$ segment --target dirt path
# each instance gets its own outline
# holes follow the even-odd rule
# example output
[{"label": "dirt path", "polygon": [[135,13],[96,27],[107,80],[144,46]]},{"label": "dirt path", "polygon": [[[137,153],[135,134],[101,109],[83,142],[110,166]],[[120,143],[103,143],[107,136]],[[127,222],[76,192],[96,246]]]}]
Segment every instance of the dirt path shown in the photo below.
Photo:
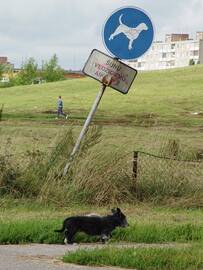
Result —
[{"label": "dirt path", "polygon": [[[28,245],[0,245],[0,270],[60,270],[101,270],[101,267],[96,267],[78,266],[70,264],[66,264],[62,262],[60,258],[66,253],[72,251],[83,248],[103,248],[105,245],[94,244],[88,245],[84,244],[76,245],[57,245],[35,244],[30,244]],[[158,244],[160,245],[152,244],[119,244],[113,245],[110,246],[123,247],[133,247],[137,248],[142,247],[160,247],[164,248],[177,246],[177,244]],[[102,270],[117,269],[115,268],[103,267]],[[179,244],[180,248],[185,244]]]}]

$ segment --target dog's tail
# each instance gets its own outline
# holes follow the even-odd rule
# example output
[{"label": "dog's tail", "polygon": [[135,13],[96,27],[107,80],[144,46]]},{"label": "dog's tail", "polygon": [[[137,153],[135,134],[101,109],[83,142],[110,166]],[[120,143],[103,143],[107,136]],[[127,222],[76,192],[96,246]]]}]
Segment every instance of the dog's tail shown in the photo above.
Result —
[{"label": "dog's tail", "polygon": [[121,18],[122,20],[123,14],[121,14],[119,18],[119,22],[121,26],[123,24]]},{"label": "dog's tail", "polygon": [[64,232],[65,228],[65,224],[62,225],[64,226],[60,229],[56,230],[53,231],[56,232]]}]

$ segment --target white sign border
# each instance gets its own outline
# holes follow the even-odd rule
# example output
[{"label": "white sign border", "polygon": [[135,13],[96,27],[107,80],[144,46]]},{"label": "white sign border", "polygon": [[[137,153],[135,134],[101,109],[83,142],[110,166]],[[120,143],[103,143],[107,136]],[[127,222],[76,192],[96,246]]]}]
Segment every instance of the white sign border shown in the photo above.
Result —
[{"label": "white sign border", "polygon": [[[155,39],[156,29],[154,24],[152,20],[150,15],[143,9],[136,6],[123,6],[119,8],[118,8],[113,11],[112,12],[106,19],[103,25],[102,30],[102,41],[104,46],[106,50],[111,56],[112,57],[116,57],[118,59],[128,61],[132,61],[136,60],[141,57],[145,55],[149,50],[153,44],[153,43]],[[137,9],[141,11],[146,14],[149,18],[152,24],[153,28],[153,37],[151,45],[142,55],[136,58],[128,59],[121,59],[116,56],[110,51],[109,50],[107,46],[106,45],[104,38],[104,29],[106,24],[108,20],[113,14],[122,9],[124,9],[125,8],[132,8]]]},{"label": "white sign border", "polygon": [[111,88],[112,88],[117,91],[123,94],[127,94],[133,83],[138,73],[137,69],[134,68],[126,64],[121,61],[116,57],[113,57],[107,54],[102,52],[97,49],[93,49],[90,54],[82,70],[83,73],[88,76],[92,78],[101,83],[102,83],[101,80],[94,78],[96,77],[91,76],[85,72],[85,68],[94,51],[96,51],[106,56],[111,58],[115,61],[117,61],[128,68],[134,70],[135,72],[135,74],[130,85],[129,86],[129,87],[126,92],[123,92],[114,87],[110,85],[108,86]]}]

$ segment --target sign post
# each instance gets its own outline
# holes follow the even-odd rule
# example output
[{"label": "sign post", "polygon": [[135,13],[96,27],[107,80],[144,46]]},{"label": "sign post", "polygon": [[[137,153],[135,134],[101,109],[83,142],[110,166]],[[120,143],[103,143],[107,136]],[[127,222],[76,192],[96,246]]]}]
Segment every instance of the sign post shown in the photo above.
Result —
[{"label": "sign post", "polygon": [[66,165],[64,169],[63,175],[65,176],[67,173],[71,163],[74,157],[74,156],[78,150],[80,146],[82,140],[85,135],[86,132],[94,115],[102,97],[106,88],[106,85],[104,84],[102,84],[101,90],[99,92],[97,96],[91,109],[83,127],[78,138],[71,154],[69,160]]},{"label": "sign post", "polygon": [[105,24],[103,31],[103,41],[107,49],[113,57],[110,56],[98,50],[94,49],[91,53],[83,69],[83,73],[91,77],[100,82],[102,85],[82,129],[67,163],[66,164],[63,173],[65,177],[77,151],[95,113],[106,88],[108,86],[124,94],[127,94],[137,74],[137,70],[120,61],[121,60],[129,60],[138,58],[148,50],[152,43],[154,34],[152,22],[145,12],[135,7],[125,7],[115,11],[108,19]]},{"label": "sign post", "polygon": [[95,113],[101,99],[107,86],[108,86],[124,94],[127,93],[135,78],[137,74],[137,70],[132,68],[116,59],[109,56],[95,49],[91,53],[83,69],[83,73],[101,82],[102,86],[96,98],[87,118],[78,138],[71,154],[68,161],[65,166],[63,174],[65,176],[67,173],[73,159],[80,146],[82,140],[86,132]]}]

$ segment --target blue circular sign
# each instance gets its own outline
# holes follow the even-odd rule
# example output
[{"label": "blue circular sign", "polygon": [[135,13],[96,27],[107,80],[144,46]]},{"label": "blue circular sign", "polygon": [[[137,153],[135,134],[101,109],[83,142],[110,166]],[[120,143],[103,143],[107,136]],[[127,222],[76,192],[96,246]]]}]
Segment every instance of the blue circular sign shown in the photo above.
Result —
[{"label": "blue circular sign", "polygon": [[152,22],[148,15],[142,10],[138,8],[134,7],[125,7],[117,10],[113,12],[106,22],[103,29],[103,39],[105,46],[110,53],[116,57],[120,59],[127,60],[137,59],[147,51],[150,47],[153,41],[154,35],[154,30]]}]

